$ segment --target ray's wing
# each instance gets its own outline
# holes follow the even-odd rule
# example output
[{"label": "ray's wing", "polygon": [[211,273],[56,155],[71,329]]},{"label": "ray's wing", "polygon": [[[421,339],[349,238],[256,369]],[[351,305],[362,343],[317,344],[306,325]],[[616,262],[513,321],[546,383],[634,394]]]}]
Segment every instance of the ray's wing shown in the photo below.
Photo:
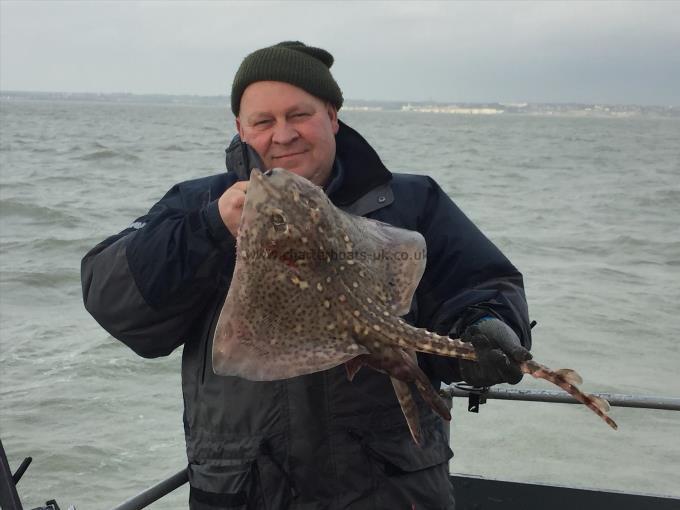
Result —
[{"label": "ray's wing", "polygon": [[306,374],[331,368],[367,351],[355,342],[345,329],[341,328],[338,323],[337,310],[324,306],[324,299],[318,295],[315,282],[303,281],[274,261],[266,268],[261,260],[258,267],[250,268],[252,262],[244,256],[237,259],[233,278],[213,336],[212,357],[213,368],[216,374],[238,376],[251,380],[278,380]]},{"label": "ray's wing", "polygon": [[357,258],[356,263],[367,273],[361,279],[365,284],[357,292],[369,294],[381,300],[389,308],[391,315],[402,316],[409,312],[413,296],[424,272],[426,264],[426,245],[423,236],[417,232],[395,227],[379,221],[353,215],[339,211],[343,216],[343,223]]},{"label": "ray's wing", "polygon": [[230,312],[240,307],[224,306],[213,339],[212,360],[214,372],[219,375],[230,376],[238,376],[251,380],[261,381],[285,379],[332,368],[359,355],[367,352],[365,348],[344,337],[324,332],[314,334],[310,331],[289,331],[286,327],[276,326],[270,321],[262,320],[263,329],[270,325],[266,334],[258,333],[259,328],[253,328],[251,321]]}]

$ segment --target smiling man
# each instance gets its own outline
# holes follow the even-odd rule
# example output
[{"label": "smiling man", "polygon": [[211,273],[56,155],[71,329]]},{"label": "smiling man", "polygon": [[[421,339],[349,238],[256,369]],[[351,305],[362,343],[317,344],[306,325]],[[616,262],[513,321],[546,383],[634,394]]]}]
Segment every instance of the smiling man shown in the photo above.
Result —
[{"label": "smiling man", "polygon": [[339,128],[336,105],[323,101],[290,84],[274,81],[262,81],[250,84],[243,93],[238,117],[236,123],[241,140],[251,146],[260,156],[265,167],[270,168],[281,167],[304,177],[318,185],[324,185],[328,179],[335,156],[335,137]]},{"label": "smiling man", "polygon": [[453,492],[447,478],[447,462],[452,454],[445,439],[444,422],[417,396],[423,446],[414,445],[387,375],[364,368],[349,383],[343,366],[282,381],[260,382],[215,375],[211,366],[212,336],[235,266],[235,241],[251,168],[285,168],[321,186],[335,205],[349,212],[420,232],[427,242],[428,264],[406,319],[417,326],[465,338],[474,344],[481,362],[475,363],[424,355],[417,359],[434,386],[463,379],[478,386],[521,380],[516,361],[529,355],[530,334],[521,274],[463,214],[431,178],[390,172],[366,140],[337,118],[344,98],[330,71],[334,59],[327,51],[297,42],[285,42],[255,51],[244,59],[233,81],[231,104],[238,132],[226,153],[227,172],[175,185],[146,215],[134,221],[131,227],[95,246],[82,260],[82,279],[85,307],[107,331],[144,357],[164,356],[183,344],[182,378],[191,508],[195,510],[237,509],[360,510],[385,509],[454,509]]}]

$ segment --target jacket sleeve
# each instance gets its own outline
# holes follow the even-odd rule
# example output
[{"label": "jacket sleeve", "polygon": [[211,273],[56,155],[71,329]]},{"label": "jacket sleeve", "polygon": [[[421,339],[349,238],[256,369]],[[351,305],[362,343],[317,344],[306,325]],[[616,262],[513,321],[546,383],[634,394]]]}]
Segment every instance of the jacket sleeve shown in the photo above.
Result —
[{"label": "jacket sleeve", "polygon": [[[417,292],[417,321],[419,326],[425,327],[438,333],[459,336],[467,326],[484,316],[489,315],[501,319],[516,332],[522,344],[527,348],[532,347],[527,304],[524,291],[522,275],[490,240],[471,222],[432,179],[420,222],[419,229],[426,239],[428,252],[426,269]],[[425,369],[433,378],[449,383],[461,379],[456,359],[425,355],[421,359]]]},{"label": "jacket sleeve", "polygon": [[[181,184],[175,186],[147,213],[122,232],[103,241],[86,254],[81,263],[81,280],[85,307],[103,328],[143,357],[157,357],[167,355],[186,340],[196,320],[200,320],[206,304],[215,297],[222,274],[232,271],[235,258],[235,240],[221,220],[216,200],[203,202],[196,197],[199,193],[188,193]],[[202,195],[210,197],[209,189]]]}]

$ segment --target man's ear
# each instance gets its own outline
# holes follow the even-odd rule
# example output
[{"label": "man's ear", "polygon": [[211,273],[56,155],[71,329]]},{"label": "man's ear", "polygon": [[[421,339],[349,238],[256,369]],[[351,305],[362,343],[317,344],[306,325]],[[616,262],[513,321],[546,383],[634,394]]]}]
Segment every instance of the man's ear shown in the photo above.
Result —
[{"label": "man's ear", "polygon": [[239,117],[236,117],[235,121],[238,134],[241,139],[241,141],[245,141],[244,139],[244,135]]},{"label": "man's ear", "polygon": [[337,108],[329,102],[327,102],[326,105],[328,115],[333,129],[333,134],[337,134],[339,127],[338,115]]}]

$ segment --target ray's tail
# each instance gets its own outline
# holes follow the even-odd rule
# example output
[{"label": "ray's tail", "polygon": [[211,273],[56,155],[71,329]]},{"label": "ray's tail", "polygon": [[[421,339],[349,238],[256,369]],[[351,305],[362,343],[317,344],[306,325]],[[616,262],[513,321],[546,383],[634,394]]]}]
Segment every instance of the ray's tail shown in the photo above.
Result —
[{"label": "ray's tail", "polygon": [[[610,408],[609,403],[603,398],[583,392],[578,386],[583,381],[575,370],[567,369],[553,370],[533,360],[519,363],[523,373],[527,374],[539,379],[543,379],[561,388],[601,417],[613,430],[618,428],[617,423],[606,414]],[[476,360],[476,354],[473,346],[467,342],[427,332],[424,334],[414,335],[416,350],[465,359]],[[416,330],[421,333],[425,330]]]},{"label": "ray's tail", "polygon": [[603,398],[583,392],[577,385],[582,383],[582,379],[576,371],[569,369],[565,369],[553,370],[533,360],[520,363],[520,367],[523,373],[528,374],[536,378],[546,380],[558,386],[571,395],[577,400],[585,405],[599,416],[611,427],[616,430],[618,427],[615,421],[606,414],[610,408],[609,403]]},{"label": "ray's tail", "polygon": [[[559,387],[571,395],[578,401],[585,405],[603,419],[613,430],[618,428],[616,422],[606,414],[610,408],[608,402],[603,398],[583,392],[578,386],[583,380],[574,370],[568,369],[553,370],[533,360],[519,363],[522,372],[539,379],[543,379]],[[478,360],[473,345],[460,339],[443,336],[433,333],[421,328],[407,327],[404,322],[400,321],[401,328],[398,332],[403,336],[407,336],[409,347],[418,351],[474,361]],[[384,339],[395,345],[405,346],[405,342],[401,343],[399,335],[387,335]]]}]

